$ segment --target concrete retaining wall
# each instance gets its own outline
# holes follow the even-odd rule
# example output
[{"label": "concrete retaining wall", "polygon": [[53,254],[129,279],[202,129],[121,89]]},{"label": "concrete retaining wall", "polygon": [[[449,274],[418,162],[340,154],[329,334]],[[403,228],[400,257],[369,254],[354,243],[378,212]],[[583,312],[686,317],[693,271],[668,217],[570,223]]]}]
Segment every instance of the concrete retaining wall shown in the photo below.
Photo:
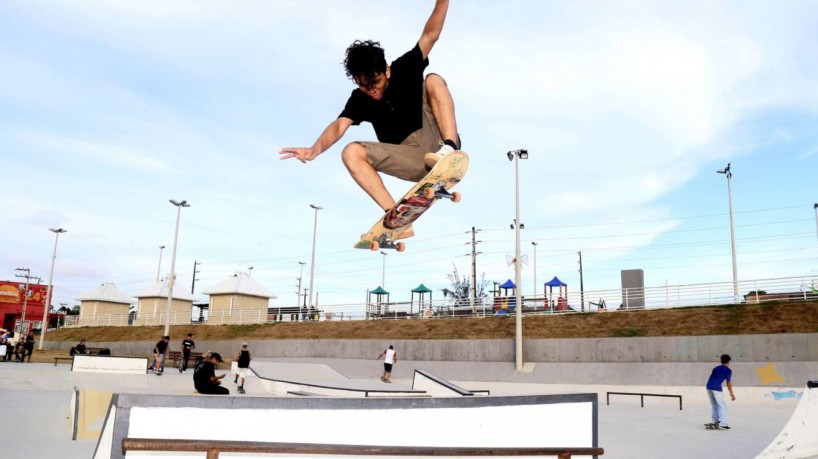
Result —
[{"label": "concrete retaining wall", "polygon": [[[789,334],[614,338],[580,339],[533,339],[524,341],[524,361],[529,362],[592,362],[596,363],[649,362],[715,362],[722,353],[729,353],[735,361],[770,362],[799,362],[818,361],[818,334],[795,333]],[[248,340],[249,347],[254,356],[268,358],[318,358],[373,359],[390,344],[395,345],[401,360],[431,361],[514,362],[514,339],[479,340]],[[117,355],[150,355],[154,342],[93,342],[92,346],[108,347]],[[226,356],[233,356],[239,349],[241,338],[234,341],[197,341],[197,351],[216,351]],[[62,342],[49,342],[48,347],[68,349],[76,343]],[[171,349],[179,349],[179,342],[171,341]],[[94,339],[90,335],[87,339],[91,343]]]}]

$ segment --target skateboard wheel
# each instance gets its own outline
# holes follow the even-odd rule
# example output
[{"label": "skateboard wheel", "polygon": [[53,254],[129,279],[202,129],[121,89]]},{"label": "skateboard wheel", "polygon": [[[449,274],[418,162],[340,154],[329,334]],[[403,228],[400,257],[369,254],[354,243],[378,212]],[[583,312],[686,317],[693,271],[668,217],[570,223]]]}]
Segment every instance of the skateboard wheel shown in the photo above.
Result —
[{"label": "skateboard wheel", "polygon": [[369,247],[371,251],[377,251],[380,247],[379,243],[376,241],[371,241],[370,243],[370,247]]},{"label": "skateboard wheel", "polygon": [[433,188],[429,187],[424,189],[423,194],[424,197],[429,200],[433,199],[435,196],[435,191]]},{"label": "skateboard wheel", "polygon": [[396,244],[396,248],[397,252],[402,252],[404,251],[406,247],[405,243],[401,242],[399,242]]},{"label": "skateboard wheel", "polygon": [[458,202],[461,200],[462,196],[459,192],[453,192],[452,195],[452,202]]}]

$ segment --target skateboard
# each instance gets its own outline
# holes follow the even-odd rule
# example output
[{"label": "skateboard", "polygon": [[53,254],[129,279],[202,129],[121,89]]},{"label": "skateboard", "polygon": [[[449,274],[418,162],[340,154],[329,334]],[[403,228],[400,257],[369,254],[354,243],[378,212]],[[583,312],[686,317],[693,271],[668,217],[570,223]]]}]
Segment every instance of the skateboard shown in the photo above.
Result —
[{"label": "skateboard", "polygon": [[716,423],[705,423],[704,425],[707,430],[728,430],[729,428],[730,427],[725,428],[719,427],[720,426]]},{"label": "skateboard", "polygon": [[353,248],[374,250],[382,249],[394,249],[400,252],[405,250],[405,243],[397,241],[402,234],[425,212],[439,199],[449,199],[453,202],[459,202],[461,198],[460,193],[448,191],[462,180],[468,168],[468,153],[461,151],[456,151],[446,155],[431,169],[427,175],[414,186],[398,201],[396,205],[382,216],[368,232],[364,233]]}]

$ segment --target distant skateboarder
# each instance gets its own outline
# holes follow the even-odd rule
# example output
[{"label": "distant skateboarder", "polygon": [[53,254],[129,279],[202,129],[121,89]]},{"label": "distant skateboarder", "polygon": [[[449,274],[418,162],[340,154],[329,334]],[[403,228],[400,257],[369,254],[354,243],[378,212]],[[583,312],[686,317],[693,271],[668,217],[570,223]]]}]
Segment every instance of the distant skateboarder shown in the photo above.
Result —
[{"label": "distant skateboarder", "polygon": [[187,368],[192,349],[195,349],[195,343],[192,338],[193,334],[188,333],[185,340],[182,341],[182,350],[183,354],[181,362],[179,368],[179,373],[185,373]]},{"label": "distant skateboarder", "polygon": [[385,350],[375,359],[378,360],[382,357],[384,358],[384,372],[382,376],[381,375],[381,380],[386,383],[391,383],[391,374],[393,365],[397,360],[397,354],[392,345],[390,345],[388,349]]},{"label": "distant skateboarder", "polygon": [[723,396],[722,384],[725,380],[732,401],[735,401],[735,396],[733,392],[731,381],[732,371],[729,367],[731,359],[729,355],[725,354],[720,357],[721,364],[713,369],[706,386],[708,395],[712,409],[712,423],[704,424],[708,429],[721,430],[726,430],[730,429],[728,424],[727,409]]},{"label": "distant skateboarder", "polygon": [[244,384],[249,372],[249,366],[251,359],[251,354],[248,349],[248,342],[242,342],[240,351],[237,354],[234,359],[237,363],[237,371],[235,375],[234,383],[238,384],[239,377],[241,379],[241,383],[237,389],[239,393],[245,393]]}]

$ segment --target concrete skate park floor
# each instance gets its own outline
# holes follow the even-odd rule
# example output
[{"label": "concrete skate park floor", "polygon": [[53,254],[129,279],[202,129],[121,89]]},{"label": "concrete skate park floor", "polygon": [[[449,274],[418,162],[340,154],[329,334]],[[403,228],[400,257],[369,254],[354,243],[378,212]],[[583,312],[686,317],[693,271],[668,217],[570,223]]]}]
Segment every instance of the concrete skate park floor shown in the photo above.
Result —
[{"label": "concrete skate park floor", "polygon": [[[729,431],[707,431],[702,424],[709,421],[710,408],[705,398],[686,396],[685,388],[678,388],[684,399],[684,410],[679,410],[678,400],[671,398],[647,398],[643,409],[637,396],[612,396],[610,407],[605,404],[605,390],[630,391],[628,387],[612,387],[523,383],[511,381],[486,381],[487,366],[481,371],[483,364],[475,363],[468,368],[481,378],[452,381],[468,389],[489,389],[492,396],[592,392],[602,391],[599,397],[599,445],[607,451],[603,457],[620,459],[661,457],[670,459],[705,458],[711,457],[744,459],[753,457],[764,449],[778,434],[792,414],[799,400],[793,399],[773,404],[753,404],[741,400],[741,391],[737,390],[738,401],[727,404],[733,429]],[[193,395],[192,371],[182,374],[169,368],[164,375],[120,375],[70,372],[70,365],[0,363],[0,404],[7,420],[5,428],[0,430],[0,444],[20,457],[75,459],[91,457],[96,445],[94,441],[72,441],[68,412],[69,401],[74,387],[124,393]],[[310,373],[312,378],[337,379],[336,373],[349,378],[351,384],[373,385],[382,384],[378,379],[383,363],[373,361],[294,359],[257,359],[277,362],[274,367],[284,372],[287,363],[292,363],[290,376],[304,371],[303,363],[328,364],[332,369],[316,367]],[[406,369],[438,367],[442,362],[404,362],[395,365],[405,369],[394,374],[392,387],[411,389],[411,377]],[[250,378],[245,385],[247,396],[268,397],[257,378]],[[231,396],[237,396],[231,374],[224,378],[224,385],[231,390]],[[372,376],[362,378],[364,370]],[[513,363],[508,363],[509,371],[513,371]]]}]

